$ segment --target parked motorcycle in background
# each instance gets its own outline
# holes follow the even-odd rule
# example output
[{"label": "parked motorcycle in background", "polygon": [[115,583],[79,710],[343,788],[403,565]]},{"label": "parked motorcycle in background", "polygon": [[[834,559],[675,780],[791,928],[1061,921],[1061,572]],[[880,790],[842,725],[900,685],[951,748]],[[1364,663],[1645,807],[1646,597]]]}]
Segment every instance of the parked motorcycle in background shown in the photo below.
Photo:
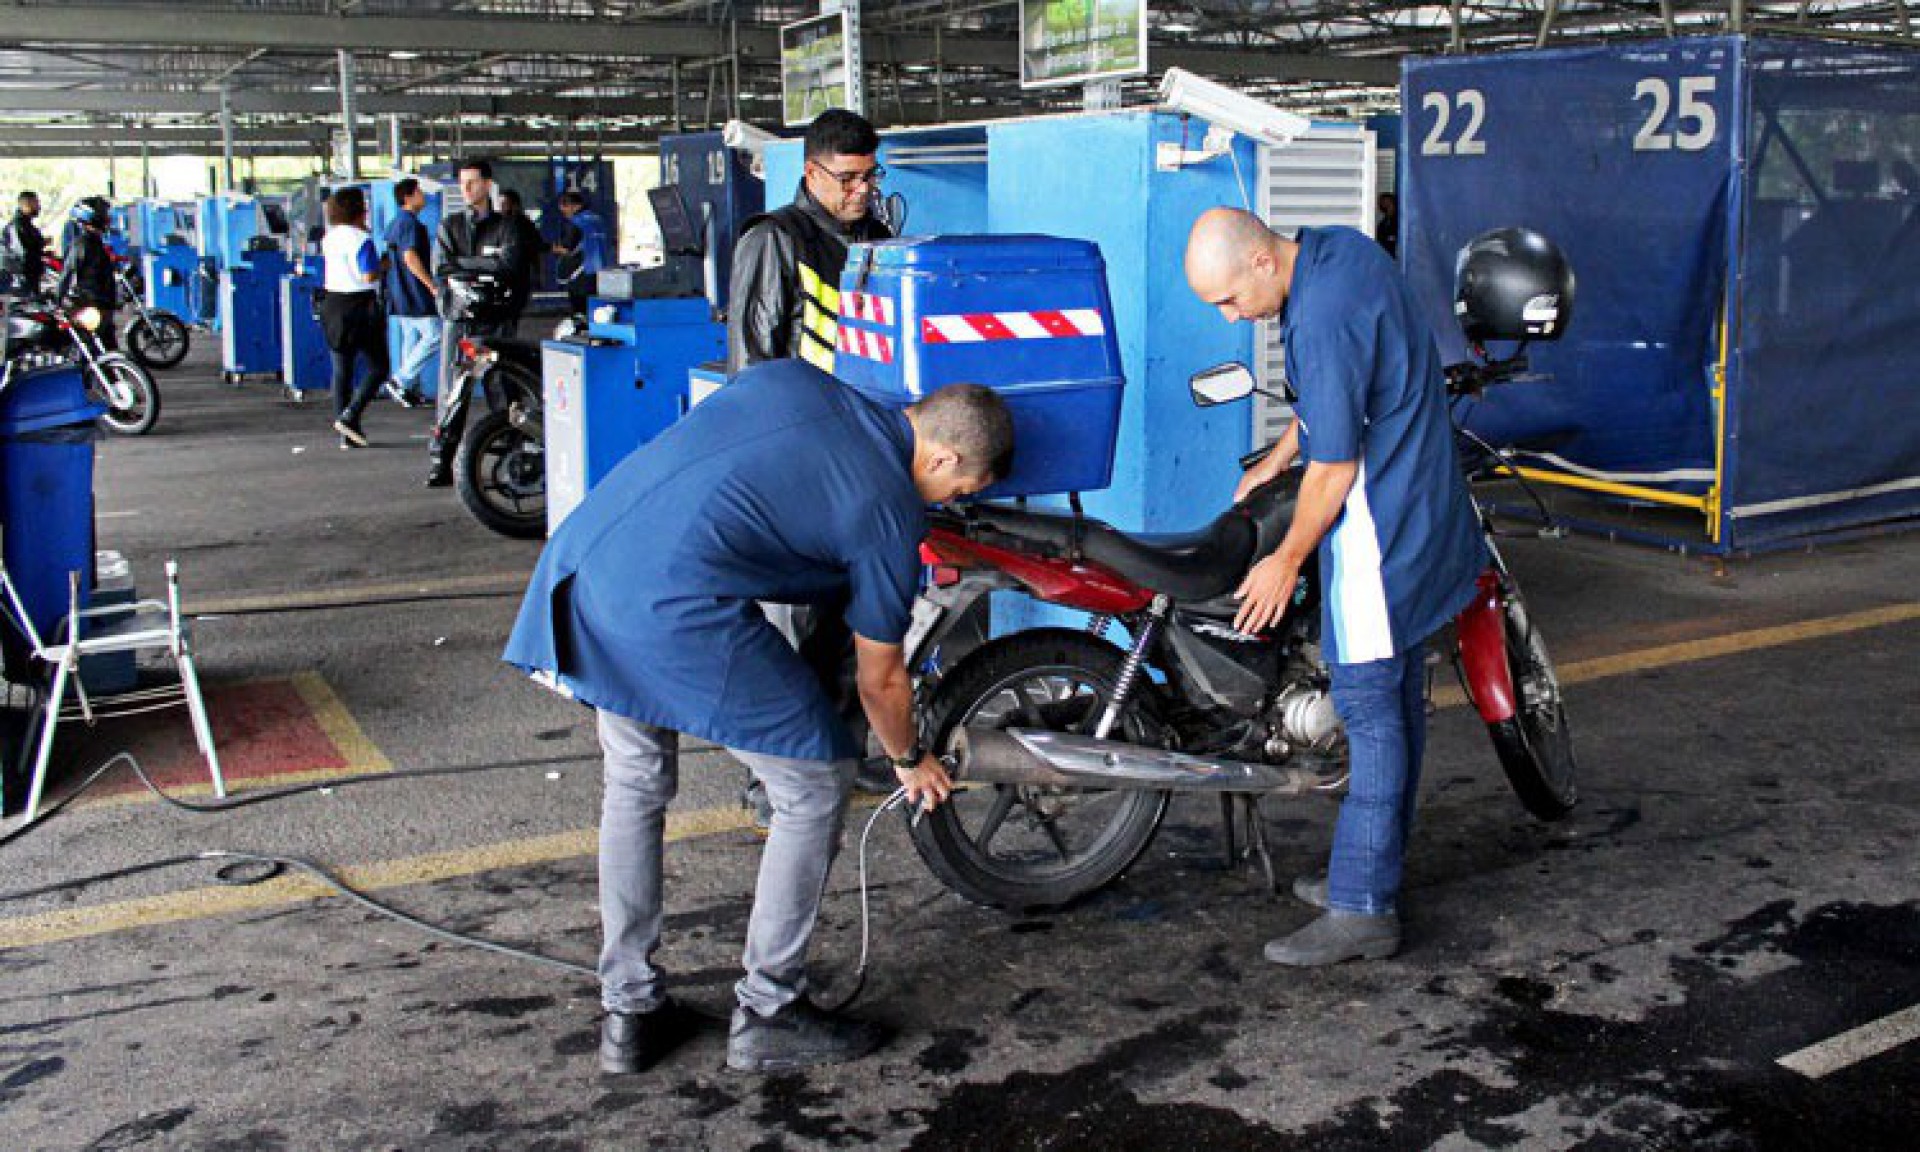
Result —
[{"label": "parked motorcycle in background", "polygon": [[[970,901],[1014,910],[1067,904],[1114,881],[1145,851],[1176,791],[1219,796],[1231,857],[1239,827],[1274,881],[1260,798],[1339,792],[1348,778],[1348,750],[1320,640],[1322,580],[1317,563],[1304,567],[1292,602],[1280,621],[1259,635],[1237,631],[1235,591],[1253,562],[1276,548],[1292,522],[1297,475],[1268,483],[1198,532],[1134,537],[1078,514],[984,504],[937,512],[922,552],[936,576],[917,606],[908,646],[924,743],[953,762],[963,789],[912,827],[913,845],[938,880]],[[1576,803],[1575,762],[1561,689],[1544,640],[1499,549],[1491,512],[1475,498],[1490,563],[1450,635],[1433,644],[1453,662],[1521,804],[1541,820],[1562,818]],[[1470,322],[1476,360],[1447,370],[1447,394],[1456,400],[1525,375],[1525,338],[1558,338],[1572,309],[1572,275],[1554,249],[1565,290],[1530,296],[1479,327],[1485,338],[1523,341],[1507,359],[1488,359]],[[1041,627],[1001,635],[950,661],[942,649],[951,628],[986,594],[1016,590],[1040,602],[1087,613],[1085,628]],[[1201,372],[1189,386],[1202,406],[1242,400],[1257,390],[1251,371],[1236,363]],[[1459,460],[1470,481],[1511,474],[1500,450],[1461,432]],[[1126,634],[1124,647],[1107,637],[1117,624]]]},{"label": "parked motorcycle in background", "polygon": [[172,311],[148,307],[139,286],[130,276],[126,264],[116,261],[115,272],[120,290],[122,308],[131,309],[133,315],[122,331],[122,342],[129,354],[139,365],[150,370],[163,370],[175,367],[184,360],[190,349],[190,332],[186,323]]},{"label": "parked motorcycle in background", "polygon": [[160,392],[149,374],[125,354],[105,350],[96,334],[103,318],[100,310],[89,305],[74,309],[43,301],[9,298],[5,318],[5,372],[10,373],[17,364],[30,367],[48,360],[71,362],[80,368],[90,393],[109,409],[99,420],[102,427],[118,435],[144,435],[156,425],[161,409]]},{"label": "parked motorcycle in background", "polygon": [[[513,538],[541,539],[546,533],[546,493],[540,341],[512,337],[469,335],[458,340],[440,412],[474,404],[477,397],[487,410],[467,423],[452,464],[455,488],[464,506],[485,528]],[[450,278],[455,317],[484,316],[503,302],[509,290],[503,278],[491,273],[461,274]]]}]

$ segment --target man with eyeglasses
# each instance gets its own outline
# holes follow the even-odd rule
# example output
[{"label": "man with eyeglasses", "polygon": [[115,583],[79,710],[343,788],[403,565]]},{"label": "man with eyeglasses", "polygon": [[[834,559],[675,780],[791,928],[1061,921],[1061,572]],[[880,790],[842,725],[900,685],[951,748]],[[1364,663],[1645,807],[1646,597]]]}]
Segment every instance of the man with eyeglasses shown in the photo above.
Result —
[{"label": "man with eyeglasses", "polygon": [[890,238],[893,233],[871,213],[885,171],[875,162],[880,140],[869,122],[853,112],[834,108],[817,117],[805,132],[804,175],[793,204],[747,221],[734,250],[728,330],[728,373],[768,360],[799,358],[829,372],[833,371],[839,309],[838,285],[850,244]]},{"label": "man with eyeglasses", "polygon": [[[830,109],[812,121],[804,136],[804,174],[793,203],[746,222],[733,255],[728,333],[728,375],[764,361],[798,358],[832,374],[837,342],[840,279],[850,244],[891,238],[893,232],[872,214],[885,171],[878,164],[879,137],[867,119],[844,109]],[[863,719],[849,669],[853,640],[844,620],[844,604],[797,605],[766,604],[769,617],[800,653],[860,742],[864,742]],[[771,807],[758,781],[751,781],[744,799],[761,831],[770,827]],[[855,784],[867,791],[890,791],[890,774],[864,764]]]}]

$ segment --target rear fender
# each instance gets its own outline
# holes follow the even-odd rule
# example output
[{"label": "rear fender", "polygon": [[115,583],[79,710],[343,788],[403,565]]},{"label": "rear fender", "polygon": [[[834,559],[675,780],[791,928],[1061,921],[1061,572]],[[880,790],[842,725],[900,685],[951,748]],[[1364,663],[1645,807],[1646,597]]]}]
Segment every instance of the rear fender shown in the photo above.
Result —
[{"label": "rear fender", "polygon": [[1511,720],[1516,714],[1516,694],[1507,657],[1504,623],[1503,597],[1497,573],[1489,568],[1480,576],[1472,599],[1456,620],[1460,662],[1470,699],[1484,721],[1490,724]]}]

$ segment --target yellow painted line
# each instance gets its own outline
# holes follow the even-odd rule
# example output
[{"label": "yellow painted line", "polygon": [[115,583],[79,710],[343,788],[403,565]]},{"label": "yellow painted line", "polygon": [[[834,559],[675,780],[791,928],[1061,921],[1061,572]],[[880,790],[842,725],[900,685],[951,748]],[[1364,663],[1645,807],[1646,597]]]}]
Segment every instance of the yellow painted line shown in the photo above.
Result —
[{"label": "yellow painted line", "polygon": [[309,671],[292,676],[293,687],[306,703],[322,731],[347,762],[343,774],[392,771],[392,764],[364,733],[349,711],[320,674]]},{"label": "yellow painted line", "polygon": [[[1853,613],[1743,631],[1694,641],[1681,642],[1559,665],[1556,670],[1562,686],[1625,675],[1831,637],[1874,628],[1920,620],[1920,603],[1906,603]],[[1434,691],[1435,706],[1442,708],[1465,704],[1465,695],[1456,684]]]},{"label": "yellow painted line", "polygon": [[353,604],[363,601],[453,593],[497,591],[517,591],[525,588],[531,569],[425,580],[330,587],[326,589],[279,593],[240,594],[189,600],[185,609],[191,615],[215,615],[238,612],[325,607]]},{"label": "yellow painted line", "polygon": [[[216,885],[120,902],[48,912],[0,921],[0,950],[35,946],[143,927],[304,903],[334,895],[331,890],[312,879],[293,875],[246,887]],[[592,828],[340,869],[337,874],[353,888],[368,892],[440,881],[494,870],[525,867],[594,855],[597,848],[597,832]],[[665,840],[671,842],[749,828],[752,816],[742,808],[732,807],[669,813]]]},{"label": "yellow painted line", "polygon": [[[326,897],[328,890],[307,880],[285,879],[247,888],[207,887],[134,900],[0,920],[0,950],[32,946],[152,925],[296,903]],[[1562,684],[1596,680],[1920,620],[1920,603],[1909,603],[1591,659],[1559,667]],[[341,869],[340,874],[354,886],[370,891],[455,878],[492,870],[521,867],[590,855],[597,849],[595,829],[580,830]],[[731,806],[669,814],[667,833],[668,842],[748,828],[751,815]],[[1457,686],[1435,691],[1435,703],[1442,708],[1466,702]]]}]

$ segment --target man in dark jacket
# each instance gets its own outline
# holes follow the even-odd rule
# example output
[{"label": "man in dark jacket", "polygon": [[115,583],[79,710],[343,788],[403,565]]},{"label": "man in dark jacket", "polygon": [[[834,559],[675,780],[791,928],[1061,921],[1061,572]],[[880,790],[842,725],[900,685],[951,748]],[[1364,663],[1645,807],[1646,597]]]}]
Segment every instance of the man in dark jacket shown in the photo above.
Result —
[{"label": "man in dark jacket", "polygon": [[837,336],[838,287],[849,244],[891,238],[892,232],[871,214],[885,171],[875,162],[880,138],[864,117],[834,108],[817,117],[804,136],[804,176],[793,203],[747,222],[733,254],[728,332],[728,373],[767,360],[798,357],[831,373]]},{"label": "man in dark jacket", "polygon": [[17,212],[0,236],[0,270],[4,270],[5,282],[0,286],[9,291],[30,294],[39,292],[45,269],[46,240],[34,221],[42,209],[37,194],[26,190],[19,195]]},{"label": "man in dark jacket", "polygon": [[501,213],[514,222],[519,241],[518,249],[520,260],[514,279],[515,299],[513,310],[516,316],[523,313],[541,279],[542,264],[549,245],[542,235],[538,224],[528,215],[520,194],[510,188],[502,188],[499,192]]},{"label": "man in dark jacket", "polygon": [[54,295],[56,300],[77,307],[92,306],[102,314],[95,334],[108,350],[118,350],[113,314],[117,303],[117,288],[111,254],[106,243],[111,207],[105,197],[87,197],[72,208],[71,220],[78,227],[65,255],[65,265]]},{"label": "man in dark jacket", "polygon": [[[451,367],[462,339],[468,336],[505,336],[514,333],[525,298],[510,290],[525,260],[521,235],[517,222],[495,207],[491,164],[486,159],[463,160],[456,171],[466,211],[445,211],[436,236],[433,269],[441,315],[446,322],[441,349],[441,381],[438,416],[428,444],[432,463],[426,482],[428,487],[446,487],[452,483],[452,463],[465,427],[469,397],[455,392]],[[455,284],[476,275],[498,277],[509,289],[504,300],[476,309],[468,303],[476,298]]]}]

